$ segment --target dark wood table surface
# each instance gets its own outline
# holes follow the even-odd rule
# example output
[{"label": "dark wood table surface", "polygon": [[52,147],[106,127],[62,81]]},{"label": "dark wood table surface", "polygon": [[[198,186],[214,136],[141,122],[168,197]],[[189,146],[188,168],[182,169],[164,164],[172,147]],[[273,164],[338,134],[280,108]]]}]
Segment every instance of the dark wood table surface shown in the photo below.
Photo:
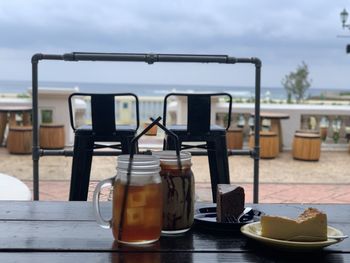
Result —
[{"label": "dark wood table surface", "polygon": [[[119,245],[114,241],[110,230],[99,227],[95,221],[91,202],[30,202],[0,201],[0,262],[135,262],[139,263],[150,262],[301,262],[350,262],[350,238],[323,249],[311,252],[285,251],[271,248],[258,243],[245,237],[239,233],[219,232],[211,232],[200,229],[194,226],[192,230],[181,236],[162,236],[158,242],[152,245],[142,247]],[[329,225],[337,228],[349,235],[350,231],[350,205],[316,205],[311,205],[320,209],[327,213]],[[310,205],[284,204],[260,204],[251,206],[268,214],[275,214],[295,217]],[[102,203],[102,212],[107,215],[111,213],[111,203]]]}]

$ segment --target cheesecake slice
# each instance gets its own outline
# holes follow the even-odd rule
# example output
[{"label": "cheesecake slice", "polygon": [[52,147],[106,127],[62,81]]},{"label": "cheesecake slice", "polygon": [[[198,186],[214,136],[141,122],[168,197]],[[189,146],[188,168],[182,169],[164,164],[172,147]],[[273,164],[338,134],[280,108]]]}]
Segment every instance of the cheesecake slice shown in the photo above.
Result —
[{"label": "cheesecake slice", "polygon": [[275,216],[271,216],[267,215],[261,217],[261,235],[264,237],[283,240],[294,241],[327,241],[327,215],[314,208],[307,208],[296,220],[285,217]]},{"label": "cheesecake slice", "polygon": [[217,222],[232,222],[232,217],[236,218],[242,213],[244,209],[245,197],[244,189],[242,187],[228,184],[218,184],[217,187]]}]

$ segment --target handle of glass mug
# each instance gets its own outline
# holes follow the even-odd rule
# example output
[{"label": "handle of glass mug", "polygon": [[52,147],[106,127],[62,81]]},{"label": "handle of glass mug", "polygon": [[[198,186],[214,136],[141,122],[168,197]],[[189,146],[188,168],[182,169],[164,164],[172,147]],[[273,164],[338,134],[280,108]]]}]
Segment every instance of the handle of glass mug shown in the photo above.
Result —
[{"label": "handle of glass mug", "polygon": [[93,208],[96,220],[99,225],[104,228],[111,228],[112,219],[107,220],[102,217],[100,210],[100,196],[102,188],[109,187],[113,186],[114,182],[114,177],[112,177],[104,180],[98,183],[94,191],[93,198]]}]

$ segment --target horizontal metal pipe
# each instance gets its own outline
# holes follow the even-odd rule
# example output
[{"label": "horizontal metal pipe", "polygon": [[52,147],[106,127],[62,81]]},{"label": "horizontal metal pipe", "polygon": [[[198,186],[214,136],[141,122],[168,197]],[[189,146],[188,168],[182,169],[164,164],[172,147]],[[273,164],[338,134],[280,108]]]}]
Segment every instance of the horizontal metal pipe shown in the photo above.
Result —
[{"label": "horizontal metal pipe", "polygon": [[253,151],[249,150],[228,150],[228,155],[230,156],[245,155],[253,156]]},{"label": "horizontal metal pipe", "polygon": [[63,60],[63,55],[57,55],[43,54],[43,55],[42,59],[45,60]]},{"label": "horizontal metal pipe", "polygon": [[196,55],[176,54],[159,54],[158,57],[158,61],[161,62],[192,62],[197,63],[195,62],[210,63],[226,63],[230,62],[233,63],[237,60],[234,58],[230,58],[229,56],[225,55]]},{"label": "horizontal metal pipe", "polygon": [[46,150],[40,149],[40,156],[73,156],[73,150]]},{"label": "horizontal metal pipe", "polygon": [[[73,150],[40,150],[40,156],[59,156],[72,157],[73,155]],[[122,154],[121,152],[117,151],[94,151],[93,154],[95,156],[117,156]]]},{"label": "horizontal metal pipe", "polygon": [[63,60],[63,55],[51,54],[45,54],[37,53],[33,55],[31,61],[33,62],[31,63],[36,63],[41,60]]},{"label": "horizontal metal pipe", "polygon": [[199,55],[177,54],[158,54],[148,53],[150,54],[142,53],[135,54],[127,53],[97,53],[75,52],[72,53],[64,54],[63,57],[65,60],[72,61],[77,61],[81,60],[88,61],[133,61],[143,61],[151,64],[155,62],[190,62],[197,63],[195,62],[210,63],[235,63],[237,58],[233,58],[226,55]]},{"label": "horizontal metal pipe", "polygon": [[141,62],[145,62],[151,64],[157,62],[174,62],[205,63],[222,63],[227,64],[244,63],[248,63],[257,64],[261,63],[259,59],[255,58],[239,58],[231,57],[227,55],[204,55],[182,54],[170,54],[138,53],[100,53],[78,52],[74,52],[70,53],[63,54],[59,59],[63,59],[67,61],[118,61]]},{"label": "horizontal metal pipe", "polygon": [[[73,150],[45,150],[41,149],[40,152],[40,156],[61,156],[72,157],[73,155]],[[253,151],[249,150],[228,150],[227,152],[229,156],[245,155],[247,156],[248,155],[254,157]],[[96,156],[117,156],[122,154],[121,152],[117,151],[102,151],[98,150],[100,151],[94,151],[93,155]],[[207,156],[208,154],[206,150],[200,151],[190,151],[186,150],[189,152],[194,156]],[[140,152],[140,154],[148,154],[151,152],[149,151],[142,151],[144,152]]]},{"label": "horizontal metal pipe", "polygon": [[239,58],[231,57],[227,55],[217,55],[176,54],[165,54],[143,53],[107,53],[85,52],[73,52],[71,53],[66,53],[62,55],[52,54],[43,54],[39,53],[32,56],[32,61],[47,60],[54,60],[77,61],[106,61],[145,62],[151,64],[158,62],[174,62],[185,63],[183,62],[192,63],[221,63],[225,64],[246,63],[250,63],[259,65],[262,62],[257,58]]}]

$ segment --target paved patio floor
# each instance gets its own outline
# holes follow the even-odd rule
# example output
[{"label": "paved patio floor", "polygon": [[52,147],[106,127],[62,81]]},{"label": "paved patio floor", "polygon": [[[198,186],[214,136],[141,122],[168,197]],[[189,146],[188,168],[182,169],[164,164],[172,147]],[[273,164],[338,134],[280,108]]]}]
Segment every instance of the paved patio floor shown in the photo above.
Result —
[{"label": "paved patio floor", "polygon": [[[350,154],[345,151],[322,151],[320,161],[316,162],[306,162],[293,160],[291,152],[285,151],[276,158],[271,160],[260,160],[260,173],[259,201],[265,203],[350,203]],[[70,181],[71,157],[46,156],[41,158],[39,162],[40,172],[40,200],[68,200],[69,185]],[[5,147],[0,147],[0,172],[14,176],[22,180],[32,189],[32,162],[31,155],[9,155]],[[246,193],[246,202],[252,202],[253,163],[252,159],[246,156],[235,156],[229,158],[231,183],[243,186]],[[197,197],[201,200],[211,200],[211,193],[208,161],[206,156],[194,156],[192,160],[195,177]],[[90,192],[89,196],[91,200],[91,192],[98,181],[115,175],[115,169],[116,161],[115,157],[94,157],[92,166]]]},{"label": "paved patio floor", "polygon": [[[267,183],[261,183],[259,189],[259,202],[262,203],[350,203],[350,185],[346,184],[291,184],[277,183],[273,184]],[[52,200],[56,201],[61,200],[68,200],[69,192],[69,181],[40,181],[40,200]],[[209,183],[196,183],[196,194],[198,199],[204,201],[211,201],[211,187]],[[239,184],[245,189],[246,197],[246,202],[253,202],[253,191],[252,184]],[[91,200],[93,191],[98,181],[91,181],[89,189],[89,200]],[[25,181],[25,182],[32,191],[32,181]],[[109,194],[105,193],[105,200]]]}]

